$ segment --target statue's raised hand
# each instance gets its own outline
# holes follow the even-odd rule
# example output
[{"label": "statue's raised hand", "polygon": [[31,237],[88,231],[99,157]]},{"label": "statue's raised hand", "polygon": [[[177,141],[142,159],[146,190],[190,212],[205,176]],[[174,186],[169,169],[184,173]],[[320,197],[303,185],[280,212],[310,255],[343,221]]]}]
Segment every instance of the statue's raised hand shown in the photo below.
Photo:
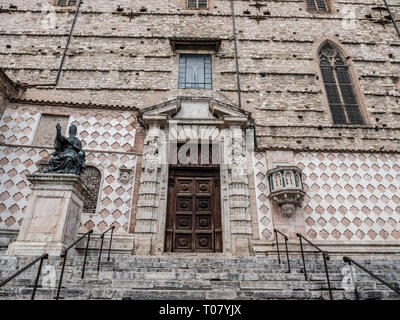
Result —
[{"label": "statue's raised hand", "polygon": [[61,127],[60,123],[57,123],[56,128],[57,132],[61,132]]}]

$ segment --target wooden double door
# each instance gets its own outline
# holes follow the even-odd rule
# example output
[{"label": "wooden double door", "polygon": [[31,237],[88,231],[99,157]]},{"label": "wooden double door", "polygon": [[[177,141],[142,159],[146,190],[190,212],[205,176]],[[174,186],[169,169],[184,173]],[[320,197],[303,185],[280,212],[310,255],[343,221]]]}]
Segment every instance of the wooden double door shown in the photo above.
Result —
[{"label": "wooden double door", "polygon": [[169,178],[165,247],[167,252],[222,252],[222,237],[221,216],[219,167],[193,167],[171,166]]}]

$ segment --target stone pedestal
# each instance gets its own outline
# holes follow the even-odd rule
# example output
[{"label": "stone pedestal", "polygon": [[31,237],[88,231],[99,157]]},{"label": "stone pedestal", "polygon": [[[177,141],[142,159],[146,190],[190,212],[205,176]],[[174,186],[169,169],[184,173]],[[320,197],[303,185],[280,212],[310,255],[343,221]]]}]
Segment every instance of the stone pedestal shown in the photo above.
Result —
[{"label": "stone pedestal", "polygon": [[28,180],[32,183],[31,188],[32,192],[27,206],[25,210],[23,222],[17,240],[8,247],[7,254],[14,255],[39,255],[45,253],[52,255],[59,255],[72,243],[76,240],[82,212],[84,199],[91,194],[78,176],[66,174],[35,174],[26,176]]}]

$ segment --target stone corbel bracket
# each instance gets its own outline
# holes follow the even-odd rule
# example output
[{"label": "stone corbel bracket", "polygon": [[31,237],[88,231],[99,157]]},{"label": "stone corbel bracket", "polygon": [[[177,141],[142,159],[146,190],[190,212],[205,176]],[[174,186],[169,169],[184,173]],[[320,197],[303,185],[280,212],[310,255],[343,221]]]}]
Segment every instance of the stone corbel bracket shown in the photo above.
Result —
[{"label": "stone corbel bracket", "polygon": [[267,172],[267,176],[270,193],[268,197],[279,206],[281,207],[283,215],[289,218],[293,215],[299,205],[300,206],[305,194],[302,181],[302,172],[298,167],[292,166],[280,166]]}]

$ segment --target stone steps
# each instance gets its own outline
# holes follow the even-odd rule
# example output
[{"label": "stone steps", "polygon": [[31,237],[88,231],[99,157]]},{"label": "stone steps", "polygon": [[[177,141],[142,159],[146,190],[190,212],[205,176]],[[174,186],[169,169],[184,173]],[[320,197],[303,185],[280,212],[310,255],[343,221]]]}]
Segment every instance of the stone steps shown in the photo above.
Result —
[{"label": "stone steps", "polygon": [[[103,272],[86,272],[84,280],[80,280],[81,270],[66,270],[63,277],[63,283],[74,279],[75,282],[82,281],[104,281],[109,280],[125,282],[132,281],[178,281],[182,282],[187,281],[198,281],[218,283],[225,282],[254,281],[263,282],[284,281],[288,282],[293,281],[299,284],[305,280],[303,274],[285,274],[281,273],[273,274],[261,274],[238,273],[219,275],[208,273],[188,273],[184,274],[180,273],[173,273],[155,272],[147,273],[143,272],[137,273]],[[31,272],[27,271],[17,277],[14,281],[23,281],[32,282],[36,275],[36,271],[34,270]],[[321,282],[326,283],[326,275],[321,273],[319,274],[312,274],[308,275],[308,282]],[[372,277],[364,273],[356,274],[357,283],[375,281]],[[400,275],[386,275],[380,274],[380,276],[389,282],[395,282],[400,283]],[[336,273],[329,275],[330,283],[337,282],[341,283],[343,278],[341,274]],[[9,273],[0,274],[0,279],[4,279],[11,274]],[[57,280],[60,275],[60,270],[57,270]]]},{"label": "stone steps", "polygon": [[[232,289],[220,290],[222,289],[210,290],[181,290],[177,289],[173,290],[147,289],[126,289],[120,290],[104,289],[76,289],[78,288],[67,289],[63,288],[60,297],[61,300],[85,300],[89,299],[96,300],[131,300],[196,300],[215,299],[222,300],[226,299],[231,300],[239,299],[248,300],[288,300],[292,299],[299,300],[330,300],[328,290],[311,291],[299,290],[243,290],[239,291]],[[0,293],[0,299],[5,300],[26,300],[30,298],[32,288],[24,288],[22,289],[2,290]],[[361,299],[399,299],[397,294],[387,291],[363,291],[359,293]],[[355,300],[355,295],[353,291],[332,291],[333,300]],[[53,300],[55,295],[55,290],[44,289],[38,288],[35,300]]]},{"label": "stone steps", "polygon": [[[230,281],[218,281],[197,279],[183,280],[168,280],[164,279],[152,280],[148,280],[128,279],[124,280],[116,279],[81,279],[78,277],[63,279],[62,287],[70,287],[75,286],[86,287],[107,286],[111,288],[136,288],[140,289],[151,288],[185,288],[189,290],[207,289],[214,288],[225,288],[225,287],[241,289],[252,289],[275,290],[293,289],[300,288],[306,290],[318,290],[327,288],[326,280],[316,280],[306,281],[303,279],[297,279],[292,281],[282,280],[252,280]],[[376,284],[372,279],[367,280],[358,281],[358,287],[362,289],[373,290],[379,287],[384,289],[383,285]],[[9,284],[14,287],[25,286],[29,286],[33,285],[33,279],[25,277],[21,278],[18,277]],[[331,289],[343,290],[342,284],[342,280],[331,280]]]},{"label": "stone steps", "polygon": [[[161,269],[168,271],[179,270],[187,270],[195,268],[198,270],[217,270],[221,271],[236,270],[250,270],[256,272],[264,272],[287,271],[287,264],[261,263],[250,265],[241,265],[229,264],[217,265],[207,264],[207,265],[194,263],[188,264],[170,264],[166,262],[164,263],[148,263],[106,262],[102,262],[101,265],[102,270],[127,270],[138,270]],[[398,266],[376,265],[370,265],[364,264],[369,270],[383,273],[387,271],[394,272],[400,272],[400,268]],[[10,267],[18,268],[26,265],[30,261],[23,261],[15,262],[11,261],[8,263],[4,263],[0,264],[0,270],[6,270]],[[324,266],[321,262],[307,263],[306,268],[308,273],[324,270]],[[331,272],[339,272],[346,264],[342,263],[340,264],[328,264],[328,270]],[[301,272],[303,269],[303,265],[298,263],[292,263],[291,268],[292,272]],[[66,268],[71,267],[78,267],[83,265],[83,261],[69,261],[66,264]],[[86,267],[88,271],[97,269],[97,261],[87,261]],[[57,267],[62,265],[62,261],[57,261],[45,260],[45,264],[49,264]]]},{"label": "stone steps", "polygon": [[[287,273],[287,263],[279,264],[277,259],[265,257],[230,258],[218,257],[173,257],[169,256],[147,257],[113,255],[108,263],[105,256],[102,260],[100,272],[97,272],[97,255],[88,256],[84,279],[80,279],[83,260],[82,256],[69,257],[66,264],[61,293],[63,299],[318,299],[329,299],[328,287],[322,259],[307,259],[306,263],[308,278],[306,282],[302,272],[303,264],[302,259],[291,259],[291,273]],[[36,265],[0,289],[0,299],[29,299],[37,269]],[[355,270],[361,297],[367,299],[391,299],[400,297],[362,271]],[[354,291],[344,291],[342,269],[346,264],[341,260],[329,260],[328,264],[331,287],[335,299],[354,299]],[[360,261],[369,269],[386,280],[400,282],[400,260],[384,261]],[[6,278],[18,269],[26,265],[32,259],[0,256],[0,279]],[[49,289],[39,287],[36,299],[53,299],[57,288]],[[62,258],[50,258],[44,262],[56,268],[56,285],[61,272]]]}]

